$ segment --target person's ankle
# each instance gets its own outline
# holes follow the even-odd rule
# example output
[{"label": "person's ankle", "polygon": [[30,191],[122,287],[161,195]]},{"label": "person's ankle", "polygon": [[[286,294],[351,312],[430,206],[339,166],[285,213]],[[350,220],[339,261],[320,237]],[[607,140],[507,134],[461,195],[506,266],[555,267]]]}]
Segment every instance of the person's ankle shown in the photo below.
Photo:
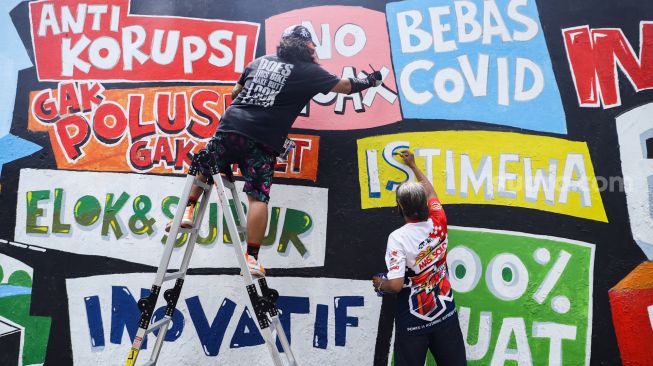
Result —
[{"label": "person's ankle", "polygon": [[254,259],[258,260],[258,256],[260,248],[260,244],[258,243],[248,243],[247,248],[247,254],[253,257],[254,257]]}]

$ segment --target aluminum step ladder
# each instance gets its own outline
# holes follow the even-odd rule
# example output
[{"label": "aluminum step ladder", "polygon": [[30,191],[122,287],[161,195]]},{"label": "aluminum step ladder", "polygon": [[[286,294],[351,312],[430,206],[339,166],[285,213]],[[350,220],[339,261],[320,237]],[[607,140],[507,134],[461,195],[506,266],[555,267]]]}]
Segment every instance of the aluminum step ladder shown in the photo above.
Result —
[{"label": "aluminum step ladder", "polygon": [[[194,156],[165,245],[164,251],[150,294],[137,302],[141,313],[138,329],[126,361],[126,366],[135,366],[143,341],[148,334],[159,329],[155,344],[148,361],[141,366],[156,365],[180,294],[199,232],[199,228],[208,204],[212,189],[211,179],[206,183],[196,179],[201,161],[209,163],[212,168],[212,181],[218,195],[218,200],[232,238],[234,251],[240,267],[249,301],[249,307],[254,310],[259,327],[275,366],[285,366],[275,343],[275,335],[280,341],[288,366],[298,366],[279,318],[279,312],[275,304],[278,295],[277,291],[268,287],[265,278],[254,279],[249,272],[239,234],[246,235],[246,217],[237,191],[232,173],[230,169],[222,174],[217,170],[217,165],[206,151],[202,150]],[[192,228],[182,228],[181,223],[191,190],[194,185],[202,188],[203,192]],[[180,232],[190,234],[180,268],[176,271],[168,269],[177,236]],[[175,279],[175,286],[163,292],[166,305],[165,317],[151,324],[152,317],[163,283]],[[230,191],[238,217],[237,225],[229,204],[227,189]]]}]

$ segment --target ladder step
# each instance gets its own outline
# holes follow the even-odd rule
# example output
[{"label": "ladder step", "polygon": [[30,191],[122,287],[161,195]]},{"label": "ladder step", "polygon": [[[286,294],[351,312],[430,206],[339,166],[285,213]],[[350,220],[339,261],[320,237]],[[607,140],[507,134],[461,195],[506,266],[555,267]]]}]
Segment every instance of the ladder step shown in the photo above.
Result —
[{"label": "ladder step", "polygon": [[166,317],[152,324],[145,332],[146,335],[152,332],[157,329],[164,327],[162,326],[166,326],[170,323],[171,319]]},{"label": "ladder step", "polygon": [[206,191],[211,189],[211,186],[206,183],[202,182],[198,180],[195,180],[194,183],[195,185],[200,187],[204,189]]},{"label": "ladder step", "polygon": [[155,365],[155,361],[149,361],[145,363],[144,362],[143,366],[151,366]]},{"label": "ladder step", "polygon": [[185,272],[178,271],[176,272],[167,273],[164,277],[163,280],[164,282],[170,280],[179,278],[185,275]]},{"label": "ladder step", "polygon": [[178,233],[187,233],[191,234],[195,232],[197,230],[194,228],[186,228],[180,227],[178,231]]}]

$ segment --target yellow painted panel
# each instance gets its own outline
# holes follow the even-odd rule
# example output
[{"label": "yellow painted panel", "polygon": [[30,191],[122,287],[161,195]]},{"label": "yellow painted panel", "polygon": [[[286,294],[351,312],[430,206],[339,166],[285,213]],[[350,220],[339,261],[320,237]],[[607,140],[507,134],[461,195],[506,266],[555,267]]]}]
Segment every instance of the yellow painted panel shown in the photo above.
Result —
[{"label": "yellow painted panel", "polygon": [[358,140],[359,181],[361,190],[361,205],[362,209],[395,206],[395,187],[403,181],[414,179],[413,174],[398,156],[392,154],[408,147],[415,152],[417,164],[432,182],[442,202],[446,204],[489,204],[528,208],[606,222],[607,219],[586,143],[550,137],[501,132],[475,131],[439,131],[435,132],[414,132],[370,137]]}]

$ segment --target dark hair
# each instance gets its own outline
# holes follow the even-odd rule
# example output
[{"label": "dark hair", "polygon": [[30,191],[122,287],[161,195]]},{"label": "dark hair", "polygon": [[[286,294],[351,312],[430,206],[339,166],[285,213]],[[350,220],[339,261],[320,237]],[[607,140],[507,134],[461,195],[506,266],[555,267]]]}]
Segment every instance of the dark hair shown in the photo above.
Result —
[{"label": "dark hair", "polygon": [[277,56],[280,58],[292,63],[301,62],[317,63],[311,51],[308,47],[306,42],[307,41],[292,37],[282,38],[277,48]]},{"label": "dark hair", "polygon": [[410,219],[423,221],[427,219],[429,214],[426,192],[421,184],[416,182],[404,182],[397,188],[396,195],[397,202],[404,217]]}]

